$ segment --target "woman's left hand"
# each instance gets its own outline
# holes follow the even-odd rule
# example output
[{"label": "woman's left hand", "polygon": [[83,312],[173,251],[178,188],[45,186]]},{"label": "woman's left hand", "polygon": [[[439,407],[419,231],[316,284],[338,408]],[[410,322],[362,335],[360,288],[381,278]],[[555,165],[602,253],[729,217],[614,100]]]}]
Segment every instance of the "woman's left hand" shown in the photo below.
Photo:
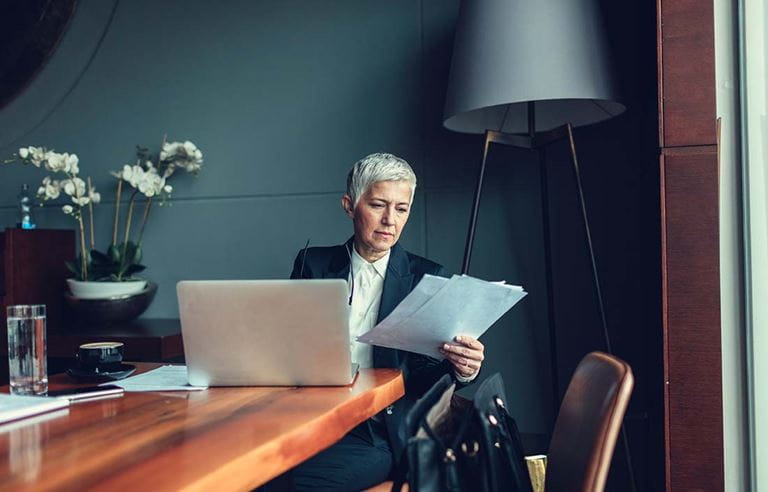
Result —
[{"label": "woman's left hand", "polygon": [[463,335],[456,336],[453,343],[446,343],[441,346],[439,350],[452,364],[456,373],[464,377],[472,377],[479,371],[484,359],[484,345],[475,338]]}]

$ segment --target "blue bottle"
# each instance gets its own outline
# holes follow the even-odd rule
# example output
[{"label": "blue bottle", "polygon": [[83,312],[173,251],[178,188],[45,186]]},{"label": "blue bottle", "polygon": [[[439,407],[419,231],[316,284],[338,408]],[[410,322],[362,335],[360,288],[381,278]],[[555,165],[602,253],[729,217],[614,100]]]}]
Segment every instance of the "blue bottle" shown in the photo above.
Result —
[{"label": "blue bottle", "polygon": [[23,184],[21,191],[17,197],[19,206],[20,218],[20,222],[16,225],[22,229],[35,229],[36,225],[33,217],[32,208],[34,204],[33,197],[27,184]]}]

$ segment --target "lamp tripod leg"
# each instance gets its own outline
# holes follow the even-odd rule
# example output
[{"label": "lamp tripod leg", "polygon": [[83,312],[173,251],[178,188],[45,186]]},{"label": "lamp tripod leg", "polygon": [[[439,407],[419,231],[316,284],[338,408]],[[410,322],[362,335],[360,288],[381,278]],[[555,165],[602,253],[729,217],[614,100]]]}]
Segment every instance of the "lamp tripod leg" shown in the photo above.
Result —
[{"label": "lamp tripod leg", "polygon": [[544,255],[547,301],[548,330],[550,351],[550,376],[552,387],[553,419],[556,419],[559,411],[559,369],[557,353],[557,339],[555,313],[554,292],[550,229],[548,187],[545,148],[538,148],[540,181]]},{"label": "lamp tripod leg", "polygon": [[484,148],[482,158],[479,170],[472,208],[470,217],[470,221],[465,245],[465,249],[461,272],[463,274],[468,274],[477,219],[485,171],[487,156],[491,139],[488,131],[486,130]]},{"label": "lamp tripod leg", "polygon": [[613,355],[613,351],[608,330],[602,294],[596,262],[591,234],[585,202],[582,184],[571,124],[568,124],[567,127],[571,157],[577,188],[586,237],[589,253],[593,278],[594,286],[598,303],[602,326],[604,342],[608,353]]},{"label": "lamp tripod leg", "polygon": [[[567,130],[572,164],[575,176],[586,237],[588,245],[594,284],[601,318],[604,341],[607,352],[613,355],[613,351],[609,334],[601,289],[589,224],[578,161],[571,124],[567,124]],[[629,445],[624,424],[622,422],[621,431],[621,438],[629,475],[630,484],[632,492],[636,492],[636,486],[633,467]]]}]

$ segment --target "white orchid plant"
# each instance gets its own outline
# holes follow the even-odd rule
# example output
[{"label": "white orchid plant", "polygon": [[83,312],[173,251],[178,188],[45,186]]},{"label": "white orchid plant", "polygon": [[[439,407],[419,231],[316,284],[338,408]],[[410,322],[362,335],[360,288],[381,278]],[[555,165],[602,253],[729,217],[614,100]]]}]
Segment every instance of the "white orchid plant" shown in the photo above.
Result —
[{"label": "white orchid plant", "polygon": [[[134,274],[143,271],[146,267],[140,263],[142,256],[141,244],[145,228],[153,203],[159,200],[161,206],[170,196],[173,188],[168,182],[178,170],[197,175],[203,166],[203,153],[191,142],[167,142],[164,138],[159,155],[152,156],[147,148],[138,147],[136,164],[123,166],[121,170],[109,173],[117,179],[113,227],[111,241],[105,253],[95,249],[95,236],[93,216],[93,205],[101,202],[101,196],[94,187],[90,177],[84,179],[80,177],[79,160],[76,154],[58,153],[43,147],[22,147],[7,163],[17,161],[47,170],[53,176],[45,176],[36,193],[41,203],[56,200],[63,194],[70,198],[70,202],[62,206],[62,211],[73,218],[79,225],[79,258],[66,264],[78,280],[94,280],[119,281],[132,280]],[[118,237],[121,214],[121,201],[124,183],[131,186],[122,238]],[[138,234],[134,241],[130,238],[137,198],[143,201],[144,208]],[[86,236],[89,236],[89,249],[86,243]]]}]

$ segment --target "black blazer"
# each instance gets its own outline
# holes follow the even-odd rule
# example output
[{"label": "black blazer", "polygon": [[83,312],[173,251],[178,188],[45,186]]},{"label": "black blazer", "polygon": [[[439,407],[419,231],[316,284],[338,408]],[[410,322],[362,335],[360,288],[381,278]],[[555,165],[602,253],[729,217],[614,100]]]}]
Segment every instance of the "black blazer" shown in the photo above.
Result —
[{"label": "black blazer", "polygon": [[[373,363],[375,368],[397,368],[402,370],[406,389],[405,396],[382,413],[387,429],[391,448],[395,456],[399,456],[406,441],[404,421],[406,414],[416,401],[444,374],[450,374],[458,388],[465,385],[456,380],[452,367],[448,360],[441,361],[419,354],[388,348],[373,346]],[[441,265],[408,252],[396,243],[391,249],[389,262],[384,282],[377,323],[383,319],[413,290],[424,274],[446,276],[445,270]],[[314,247],[298,251],[291,276],[292,279],[335,278],[347,279],[350,271],[350,255],[353,247],[353,237],[345,244],[328,247]]]}]

